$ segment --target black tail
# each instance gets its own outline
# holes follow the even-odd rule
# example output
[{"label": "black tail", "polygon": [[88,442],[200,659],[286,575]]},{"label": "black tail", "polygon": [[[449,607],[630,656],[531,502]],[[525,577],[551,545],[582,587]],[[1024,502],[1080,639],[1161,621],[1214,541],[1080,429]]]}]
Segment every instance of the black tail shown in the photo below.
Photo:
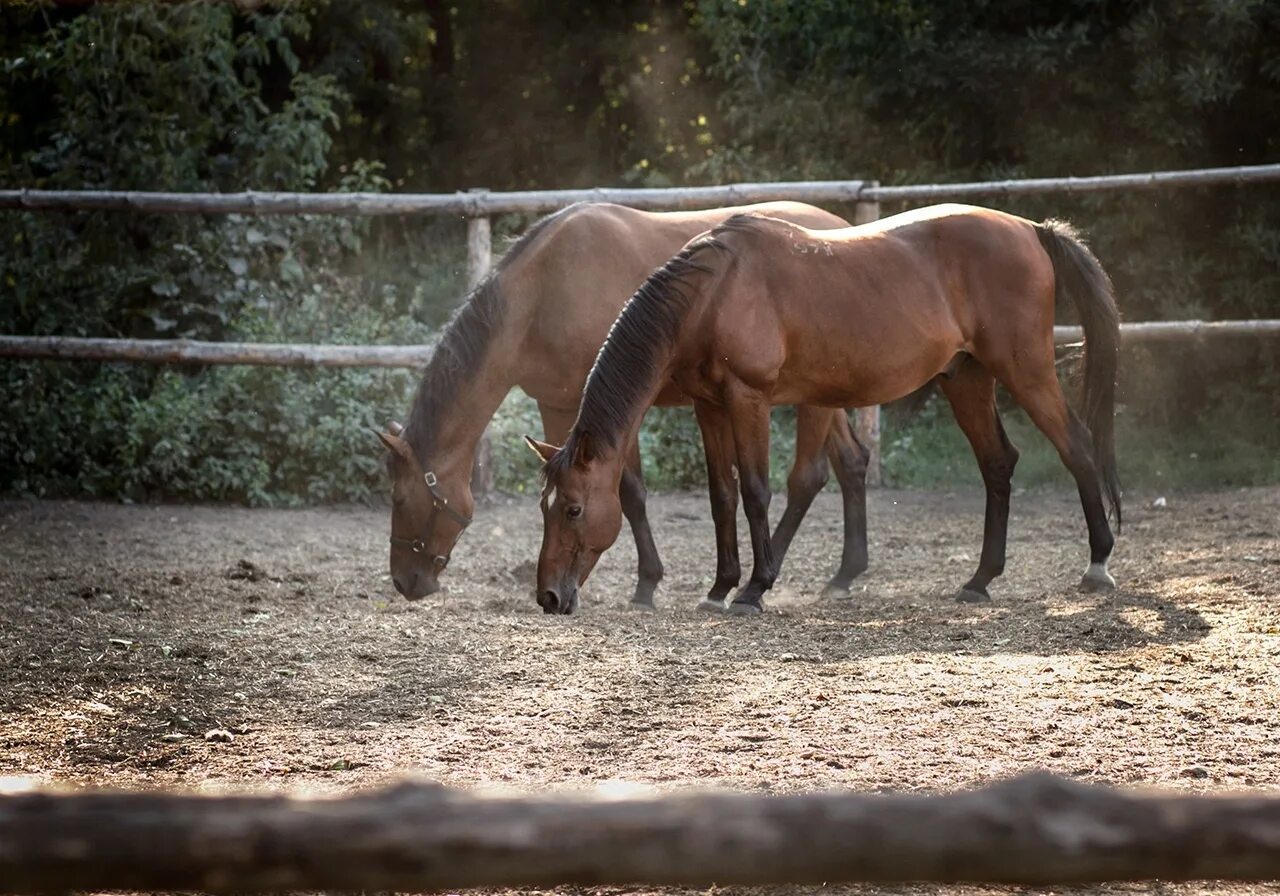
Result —
[{"label": "black tail", "polygon": [[1085,335],[1085,361],[1083,403],[1084,420],[1092,436],[1095,463],[1119,530],[1121,522],[1121,491],[1115,459],[1114,426],[1115,389],[1119,348],[1119,313],[1115,303],[1112,283],[1096,257],[1084,243],[1074,228],[1065,222],[1051,219],[1035,227],[1039,240],[1051,259],[1055,275],[1057,298],[1069,297],[1077,309]]}]

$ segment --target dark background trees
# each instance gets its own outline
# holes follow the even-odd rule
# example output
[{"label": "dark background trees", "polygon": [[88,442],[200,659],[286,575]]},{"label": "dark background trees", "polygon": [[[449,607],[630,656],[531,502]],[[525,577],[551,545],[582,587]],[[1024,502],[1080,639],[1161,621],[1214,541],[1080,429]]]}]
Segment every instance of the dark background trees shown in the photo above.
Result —
[{"label": "dark background trees", "polygon": [[[884,0],[858,2],[625,0],[621,2],[377,0],[244,6],[206,2],[0,6],[0,181],[4,186],[155,189],[440,190],[701,183],[815,177],[875,178],[887,183],[1100,173],[1255,163],[1280,160],[1280,3],[1219,0],[1197,2]],[[425,339],[462,298],[457,221],[258,219],[6,214],[0,217],[3,263],[0,331],[398,342]],[[411,378],[404,374],[153,370],[6,364],[0,374],[9,413],[0,434],[0,491],[279,501],[361,497],[377,485],[376,463],[356,425],[402,411]],[[1035,218],[1058,214],[1084,226],[1115,278],[1128,319],[1280,316],[1280,186],[1016,200],[1002,205]],[[1273,347],[1245,343],[1221,349],[1172,348],[1129,354],[1123,383],[1125,415],[1172,450],[1190,427],[1217,431],[1263,462],[1214,466],[1217,479],[1276,477],[1279,375]],[[686,434],[678,418],[660,419],[652,437],[677,445]],[[698,466],[678,458],[656,472],[679,482]],[[915,476],[910,439],[900,451],[900,478]],[[498,225],[510,232],[529,222],[515,217]]]}]

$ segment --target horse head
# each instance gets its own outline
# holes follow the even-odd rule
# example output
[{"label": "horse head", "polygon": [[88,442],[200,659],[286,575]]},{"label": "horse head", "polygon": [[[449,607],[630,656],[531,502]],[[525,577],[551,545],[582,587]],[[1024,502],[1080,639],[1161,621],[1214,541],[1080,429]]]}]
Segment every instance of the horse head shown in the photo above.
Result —
[{"label": "horse head", "polygon": [[543,460],[545,481],[541,502],[544,524],[544,535],[537,568],[537,601],[546,613],[572,614],[579,605],[579,586],[584,583],[600,557],[617,539],[621,526],[622,512],[619,494],[620,458],[598,455],[594,439],[587,432],[574,432],[562,449],[525,436],[526,443]]}]

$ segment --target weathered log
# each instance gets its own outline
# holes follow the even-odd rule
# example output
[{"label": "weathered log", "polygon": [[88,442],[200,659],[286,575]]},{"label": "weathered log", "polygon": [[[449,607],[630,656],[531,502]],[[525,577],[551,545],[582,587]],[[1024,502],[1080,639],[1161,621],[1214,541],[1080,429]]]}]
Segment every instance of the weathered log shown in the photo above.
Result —
[{"label": "weathered log", "polygon": [[478,796],[431,786],[405,784],[381,792],[334,799],[182,796],[157,793],[22,794],[0,797],[0,891],[21,892],[119,889],[258,892],[302,889],[423,891],[443,888],[628,884],[708,886],[856,882],[970,882],[1042,885],[1129,880],[1280,879],[1280,799],[1274,797],[1154,795],[1084,785],[1037,773],[971,792],[935,796],[826,794],[772,796],[722,793],[649,795],[612,798],[573,796]]},{"label": "weathered log", "polygon": [[201,214],[305,214],[361,216],[420,214],[451,214],[473,217],[518,212],[547,212],[581,201],[605,201],[653,210],[702,208],[785,199],[818,203],[843,202],[929,201],[1058,192],[1084,192],[1241,184],[1280,179],[1280,164],[1265,165],[1083,177],[1045,178],[952,184],[876,186],[860,180],[750,183],[713,186],[666,188],[605,188],[504,192],[473,191],[448,194],[306,193],[264,192],[218,193],[181,193],[122,191],[84,191],[0,190],[0,210],[123,211]]}]

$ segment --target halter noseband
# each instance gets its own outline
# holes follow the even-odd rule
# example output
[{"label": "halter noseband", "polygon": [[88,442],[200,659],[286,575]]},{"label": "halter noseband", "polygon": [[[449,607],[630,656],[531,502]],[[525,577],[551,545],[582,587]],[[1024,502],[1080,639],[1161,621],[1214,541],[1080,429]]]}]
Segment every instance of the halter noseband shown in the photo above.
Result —
[{"label": "halter noseband", "polygon": [[[389,540],[392,545],[407,547],[415,553],[423,553],[426,549],[426,540],[433,530],[437,515],[442,513],[459,524],[460,530],[454,544],[473,520],[452,508],[447,499],[437,490],[438,480],[433,471],[428,471],[422,477],[432,497],[432,515],[428,520],[424,537],[417,539],[408,539],[392,535]],[[438,571],[442,571],[449,563],[452,547],[451,545],[449,554],[432,556],[432,561]]]}]

